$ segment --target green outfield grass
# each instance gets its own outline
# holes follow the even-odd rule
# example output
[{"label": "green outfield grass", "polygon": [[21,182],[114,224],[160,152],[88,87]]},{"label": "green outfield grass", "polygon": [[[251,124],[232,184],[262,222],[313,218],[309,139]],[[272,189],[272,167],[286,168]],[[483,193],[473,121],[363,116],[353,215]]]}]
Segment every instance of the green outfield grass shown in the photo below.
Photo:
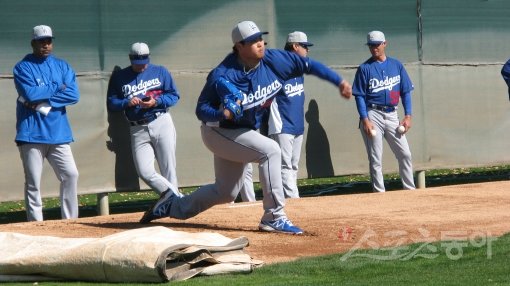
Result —
[{"label": "green outfield grass", "polygon": [[[426,187],[431,187],[471,183],[506,180],[510,179],[510,165],[475,168],[439,169],[426,171]],[[350,175],[327,178],[307,179],[298,179],[299,190],[302,197],[337,195],[372,192],[368,177],[364,175]],[[109,193],[110,214],[116,214],[145,211],[157,199],[157,195],[151,191],[144,191],[140,192],[131,192]],[[0,203],[0,224],[26,221],[26,215],[23,201]],[[97,216],[97,194],[79,196],[80,208],[80,217]],[[45,220],[60,219],[59,198],[48,198],[43,200]],[[402,188],[398,174],[385,174],[385,183],[387,191],[397,190]],[[261,199],[262,195],[259,184],[255,182],[255,188],[257,199]],[[182,188],[182,192],[186,194],[194,191],[197,187]]]},{"label": "green outfield grass", "polygon": [[[250,274],[231,275],[208,277],[196,277],[186,281],[171,284],[178,285],[510,285],[510,233],[493,241],[466,241],[461,254],[448,247],[455,244],[447,242],[439,242],[431,244],[415,244],[406,249],[380,249],[358,250],[348,254],[340,254],[302,259],[293,262],[268,265],[258,269]],[[426,172],[428,187],[505,180],[509,178],[510,166],[495,166],[497,167],[446,170],[431,170]],[[328,178],[299,180],[300,191],[303,196],[332,195],[371,192],[367,175],[353,175]],[[109,196],[111,214],[145,211],[157,197],[153,191],[137,192],[113,193]],[[26,220],[23,202],[6,202],[0,204],[0,223],[21,222]],[[80,195],[80,217],[97,216],[96,203],[96,195]],[[60,215],[58,199],[44,199],[44,219],[58,219]],[[385,181],[388,191],[399,189],[400,183],[397,174],[385,175]],[[41,282],[37,285],[107,285],[111,286],[120,284],[100,283]],[[409,254],[400,259],[395,258],[395,253]],[[32,283],[10,283],[5,285],[35,285]],[[184,193],[192,192],[197,188],[192,187],[183,189]],[[260,197],[260,187],[256,183],[255,190]],[[122,284],[123,285],[162,285],[160,284]]]},{"label": "green outfield grass", "polygon": [[[497,238],[489,238],[478,235],[476,239],[467,239],[463,241],[449,241],[430,243],[420,243],[398,248],[358,250],[340,254],[301,259],[293,262],[268,265],[257,269],[250,274],[227,275],[207,277],[195,277],[186,281],[171,283],[173,285],[203,286],[219,285],[396,285],[510,285],[510,234]],[[82,285],[93,286],[106,285],[110,286],[122,284],[104,283],[81,283],[43,282],[38,285]],[[33,285],[33,283],[14,283],[8,285]],[[138,284],[130,283],[125,285],[162,285],[160,284]]]}]

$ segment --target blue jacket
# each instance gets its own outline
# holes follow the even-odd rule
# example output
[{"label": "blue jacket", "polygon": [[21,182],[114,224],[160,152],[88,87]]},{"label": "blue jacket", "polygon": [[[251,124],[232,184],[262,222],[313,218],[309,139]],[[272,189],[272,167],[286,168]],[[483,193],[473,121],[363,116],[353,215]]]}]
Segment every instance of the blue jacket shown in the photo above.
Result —
[{"label": "blue jacket", "polygon": [[[271,102],[272,98],[280,91],[287,80],[307,74],[313,74],[338,86],[342,79],[338,74],[321,63],[312,59],[300,56],[294,53],[275,49],[268,49],[257,68],[245,73],[243,66],[238,62],[237,55],[233,53],[229,54],[218,66],[209,73],[206,83],[198,99],[196,110],[197,118],[203,122],[218,122],[220,127],[229,128],[250,128],[255,130],[259,128],[264,112]],[[215,85],[218,77],[223,77],[244,93],[244,100],[242,101],[243,115],[239,121],[225,120],[221,106],[222,98],[216,90]]]},{"label": "blue jacket", "polygon": [[510,98],[510,58],[504,65],[502,68],[501,73],[502,76],[506,83],[508,87],[509,100]]},{"label": "blue jacket", "polygon": [[[165,67],[156,65],[149,64],[146,70],[141,73],[137,73],[129,66],[119,71],[113,73],[107,93],[107,106],[110,111],[120,111],[124,110],[126,116],[129,121],[136,121],[150,117],[159,112],[166,112],[168,108],[175,105],[180,98],[180,96],[175,86],[172,78],[169,72]],[[140,106],[128,106],[130,99],[135,96],[141,98],[149,96],[156,100],[156,106],[148,109],[140,108]]]},{"label": "blue jacket", "polygon": [[271,105],[269,119],[269,128],[268,133],[269,135],[282,133],[296,135],[302,135],[304,132],[304,105],[305,101],[304,84],[304,77],[300,77],[294,78],[285,82],[284,87],[278,95],[274,99]]},{"label": "blue jacket", "polygon": [[411,92],[414,87],[403,65],[396,59],[387,57],[385,61],[381,63],[371,58],[360,65],[356,73],[352,88],[356,101],[358,112],[361,119],[367,118],[367,105],[374,104],[384,106],[397,106],[401,97],[405,115],[412,115]]},{"label": "blue jacket", "polygon": [[[79,101],[80,96],[76,79],[75,73],[68,63],[51,55],[45,58],[38,58],[32,54],[28,54],[19,62],[15,66],[13,70],[15,87],[16,87],[19,97],[22,97],[26,104],[17,99],[17,105],[16,114],[17,118],[16,127],[17,133],[15,138],[15,142],[24,143],[63,144],[73,142],[72,131],[67,117],[66,106],[74,104]],[[51,107],[51,111],[45,116],[30,107],[43,102],[48,103]]]}]

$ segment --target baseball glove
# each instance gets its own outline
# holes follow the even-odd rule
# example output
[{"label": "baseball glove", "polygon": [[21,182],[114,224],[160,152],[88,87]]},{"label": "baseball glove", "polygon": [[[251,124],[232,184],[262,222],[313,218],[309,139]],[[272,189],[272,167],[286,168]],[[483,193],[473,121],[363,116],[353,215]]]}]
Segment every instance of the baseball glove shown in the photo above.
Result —
[{"label": "baseball glove", "polygon": [[244,97],[243,92],[237,89],[234,85],[224,78],[220,77],[216,82],[216,89],[221,98],[222,98],[223,108],[227,109],[231,112],[233,116],[233,120],[238,121],[243,115],[243,110],[242,105],[238,104],[238,101],[243,101]]}]

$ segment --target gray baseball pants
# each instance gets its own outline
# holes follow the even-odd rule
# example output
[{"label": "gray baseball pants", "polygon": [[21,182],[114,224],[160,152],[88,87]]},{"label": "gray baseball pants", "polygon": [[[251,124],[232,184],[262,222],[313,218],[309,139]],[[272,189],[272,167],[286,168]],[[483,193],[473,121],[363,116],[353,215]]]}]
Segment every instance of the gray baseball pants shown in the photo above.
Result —
[{"label": "gray baseball pants", "polygon": [[256,200],[253,183],[253,167],[251,163],[248,163],[246,167],[245,179],[244,180],[243,185],[240,191],[241,198],[243,202],[252,202],[256,201]]},{"label": "gray baseball pants", "polygon": [[74,159],[71,149],[69,144],[28,144],[23,144],[18,147],[24,171],[25,179],[24,194],[25,192],[25,203],[28,221],[43,221],[43,209],[40,186],[43,168],[44,159],[46,158],[53,169],[60,184],[61,217],[64,219],[71,219],[78,218],[78,206],[77,187],[79,174]]},{"label": "gray baseball pants", "polygon": [[263,205],[264,213],[261,220],[272,220],[286,216],[284,209],[285,200],[283,192],[281,177],[281,155],[280,148],[275,141],[262,135],[258,132],[247,128],[231,129],[207,126],[203,124],[201,128],[202,139],[206,147],[214,153],[215,183],[203,186],[189,195],[177,197],[173,200],[170,212],[170,218],[185,219],[195,216],[215,205],[233,201],[237,196],[244,183],[247,170],[248,163],[254,162],[259,164],[260,181],[263,193]]},{"label": "gray baseball pants", "polygon": [[[140,178],[156,192],[160,194],[170,188],[179,195],[178,184],[176,173],[176,158],[175,154],[176,146],[176,133],[172,118],[168,112],[163,114],[153,121],[147,124],[134,126],[130,126],[131,142],[132,152],[136,169]],[[161,174],[156,172],[155,164],[155,160],[157,161]]]},{"label": "gray baseball pants", "polygon": [[363,128],[360,128],[361,132],[366,148],[368,156],[373,192],[385,192],[384,182],[382,168],[383,143],[384,138],[397,159],[399,168],[399,172],[404,189],[415,189],[413,176],[412,159],[411,152],[405,134],[401,134],[396,130],[400,124],[397,111],[385,112],[373,109],[368,109],[368,117],[373,124],[377,132],[375,137],[369,136],[364,132]]},{"label": "gray baseball pants", "polygon": [[281,149],[282,155],[282,178],[284,193],[286,198],[299,198],[299,191],[297,185],[297,176],[301,151],[302,144],[303,140],[303,135],[297,135],[280,133],[270,135],[270,137],[278,143]]}]

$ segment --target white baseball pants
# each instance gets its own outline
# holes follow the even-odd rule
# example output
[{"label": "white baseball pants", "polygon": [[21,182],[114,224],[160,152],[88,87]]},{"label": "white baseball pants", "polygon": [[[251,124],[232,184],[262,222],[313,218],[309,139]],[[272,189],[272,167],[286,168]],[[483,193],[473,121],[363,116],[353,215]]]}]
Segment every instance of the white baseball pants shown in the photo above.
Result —
[{"label": "white baseball pants", "polygon": [[303,135],[297,135],[280,133],[270,135],[270,137],[278,143],[281,149],[282,155],[282,178],[284,193],[286,198],[299,198],[299,191],[297,185],[297,176],[301,151],[302,144],[303,140]]},{"label": "white baseball pants", "polygon": [[[180,194],[178,190],[178,183],[176,173],[176,158],[175,154],[176,146],[176,134],[175,129],[171,115],[167,112],[148,124],[133,126],[130,127],[132,153],[137,172],[141,179],[155,191],[160,194],[168,189],[172,189],[175,193]],[[155,164],[155,160],[157,161],[161,174],[156,172]]]},{"label": "white baseball pants", "polygon": [[398,162],[399,172],[404,189],[415,189],[413,176],[412,159],[411,152],[405,134],[400,134],[397,130],[400,122],[396,111],[386,113],[375,109],[368,109],[368,117],[373,124],[377,132],[375,137],[369,136],[365,133],[363,128],[360,128],[361,132],[366,148],[368,156],[373,192],[385,192],[384,182],[382,168],[383,146],[383,138],[387,141]]},{"label": "white baseball pants", "polygon": [[71,149],[70,144],[59,144],[55,145],[49,144],[23,144],[18,147],[24,171],[25,179],[25,185],[24,189],[25,197],[25,203],[28,221],[43,221],[43,209],[40,186],[43,168],[44,159],[46,158],[53,169],[60,184],[61,217],[64,219],[71,219],[78,218],[78,206],[77,187],[79,174],[74,159]]}]

